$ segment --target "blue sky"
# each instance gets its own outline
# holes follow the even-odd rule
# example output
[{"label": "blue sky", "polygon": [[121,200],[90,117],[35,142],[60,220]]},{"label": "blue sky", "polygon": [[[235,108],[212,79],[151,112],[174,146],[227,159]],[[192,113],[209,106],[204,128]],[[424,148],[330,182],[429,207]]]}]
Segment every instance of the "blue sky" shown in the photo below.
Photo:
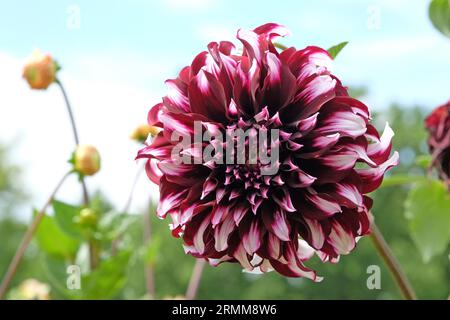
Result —
[{"label": "blue sky", "polygon": [[[150,88],[163,92],[162,82],[166,77],[173,76],[178,68],[188,63],[197,52],[204,49],[207,42],[225,37],[232,38],[239,27],[252,28],[269,21],[285,24],[293,34],[283,42],[300,47],[311,44],[327,47],[345,40],[351,41],[336,66],[340,76],[350,84],[370,86],[376,109],[394,100],[410,104],[415,102],[431,106],[446,99],[444,82],[450,70],[450,52],[450,42],[433,29],[427,17],[428,0],[325,0],[303,1],[169,0],[145,1],[141,0],[121,1],[20,1],[4,2],[0,14],[0,50],[21,57],[27,56],[33,47],[38,47],[60,58],[62,64],[71,74],[84,73],[92,67],[82,65],[88,59],[105,57],[111,65],[104,69],[117,70],[129,83],[142,88]],[[67,27],[70,16],[70,9],[75,6],[80,10],[80,27],[74,30]],[[161,74],[162,67],[151,72],[154,65],[164,65],[169,74]],[[369,28],[370,21],[379,21],[377,28]],[[137,69],[140,64],[144,70]]]},{"label": "blue sky", "polygon": [[[60,77],[65,82],[74,105],[83,141],[96,144],[105,157],[104,172],[90,181],[93,187],[107,184],[106,193],[119,205],[125,201],[126,195],[120,185],[130,185],[137,165],[131,160],[137,148],[127,137],[134,125],[145,121],[146,111],[165,93],[164,80],[174,76],[179,68],[190,63],[194,55],[205,48],[208,42],[224,39],[233,40],[237,29],[242,27],[250,29],[267,22],[277,22],[288,27],[292,34],[280,42],[300,48],[312,44],[327,48],[342,41],[351,41],[335,62],[335,73],[348,85],[366,85],[371,93],[365,100],[372,109],[381,109],[396,101],[408,107],[417,104],[430,108],[449,99],[450,41],[434,30],[427,16],[428,0],[372,0],[258,1],[210,0],[52,1],[16,1],[2,1],[0,14],[0,142],[13,143],[19,142],[14,154],[14,161],[26,166],[25,182],[31,190],[41,190],[43,186],[49,187],[65,169],[65,160],[72,149],[70,133],[58,91],[54,87],[46,92],[31,92],[20,77],[22,64],[33,48],[39,48],[55,56],[63,67]],[[77,185],[73,182],[61,195],[70,198]],[[47,190],[35,194],[36,201],[43,201]],[[79,27],[73,28],[73,20],[79,10]],[[144,180],[140,188],[150,190],[149,184]],[[53,154],[54,159],[50,160],[40,154]],[[52,172],[50,176],[46,172],[50,167]],[[57,144],[59,153],[53,150]]]}]

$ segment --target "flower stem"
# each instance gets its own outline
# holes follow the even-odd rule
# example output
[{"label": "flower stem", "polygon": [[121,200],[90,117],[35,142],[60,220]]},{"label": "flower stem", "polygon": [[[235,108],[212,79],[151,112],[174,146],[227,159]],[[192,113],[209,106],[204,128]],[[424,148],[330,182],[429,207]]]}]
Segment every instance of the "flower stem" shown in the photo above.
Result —
[{"label": "flower stem", "polygon": [[195,299],[199,286],[202,276],[204,268],[206,261],[203,259],[197,259],[191,277],[186,294],[186,299],[191,300]]},{"label": "flower stem", "polygon": [[144,171],[145,165],[139,167],[136,173],[129,193],[128,198],[126,202],[122,211],[123,212],[125,213],[128,212],[131,206],[134,194],[134,192],[140,177],[143,171]]},{"label": "flower stem", "polygon": [[392,251],[388,245],[376,224],[372,221],[372,229],[371,238],[379,254],[384,261],[391,273],[404,298],[407,300],[416,300],[417,297],[405,273],[402,269],[398,261],[395,257]]},{"label": "flower stem", "polygon": [[[78,132],[72,108],[65,89],[63,85],[59,79],[54,80],[59,87],[62,93],[65,103],[70,120],[74,138],[76,146],[80,145],[80,141]],[[89,206],[89,196],[84,178],[85,177],[81,177],[81,183],[83,191],[83,201],[85,206]]]},{"label": "flower stem", "polygon": [[[134,178],[131,188],[131,189],[126,202],[123,208],[122,213],[127,213],[129,210],[131,206],[133,199],[135,189],[140,177],[141,173],[142,173],[145,166],[141,166],[137,171]],[[121,239],[122,235],[123,234],[119,234],[112,240],[111,247],[111,255],[114,256],[117,252],[119,243]]]},{"label": "flower stem", "polygon": [[[55,81],[59,87],[62,93],[70,120],[71,125],[76,146],[80,145],[80,140],[74,116],[72,107],[65,89],[62,83],[58,78]],[[99,252],[96,247],[96,244],[92,242],[89,242],[89,247],[90,265],[91,269],[95,269],[98,264],[99,260]],[[90,200],[89,199],[89,195],[87,187],[85,180],[83,176],[81,176],[80,179],[83,195],[83,203],[85,207],[89,207]]]},{"label": "flower stem", "polygon": [[20,245],[11,261],[6,273],[0,286],[0,301],[4,298],[6,292],[16,272],[20,262],[34,235],[40,223],[45,215],[46,210],[53,200],[55,195],[62,185],[66,179],[72,172],[72,170],[64,175],[57,185],[44,205],[34,218],[34,219],[28,228],[24,236]]}]

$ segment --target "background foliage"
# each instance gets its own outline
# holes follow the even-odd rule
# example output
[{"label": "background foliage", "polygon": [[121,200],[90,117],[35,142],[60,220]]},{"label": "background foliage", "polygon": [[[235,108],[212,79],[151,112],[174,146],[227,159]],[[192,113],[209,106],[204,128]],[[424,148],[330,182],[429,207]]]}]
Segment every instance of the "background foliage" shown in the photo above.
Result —
[{"label": "background foliage", "polygon": [[[29,249],[13,282],[13,287],[30,277],[51,284],[51,298],[73,299],[84,298],[99,299],[116,298],[137,299],[146,297],[144,265],[152,265],[155,269],[156,298],[167,298],[184,294],[195,262],[193,258],[184,254],[180,240],[171,237],[166,221],[157,219],[152,205],[146,214],[151,215],[152,241],[147,245],[143,245],[143,216],[136,213],[126,214],[114,211],[101,194],[97,194],[93,202],[100,219],[98,230],[92,230],[69,221],[82,209],[59,202],[54,202],[52,211],[39,228],[36,240]],[[373,247],[370,238],[363,238],[351,255],[342,257],[337,265],[323,264],[316,259],[312,263],[325,278],[320,285],[304,279],[283,278],[275,273],[260,275],[243,273],[237,264],[224,264],[217,268],[206,266],[197,298],[212,299],[394,299],[401,298],[393,281]],[[404,203],[412,187],[417,191],[411,184],[390,186],[386,185],[373,195],[375,202],[373,213],[378,224],[411,280],[419,297],[425,299],[442,299],[447,297],[450,291],[449,281],[450,275],[446,243],[444,248],[422,257],[415,244],[420,246],[422,233],[409,233],[411,222],[406,213],[413,216],[415,211],[433,215],[432,208],[422,201],[426,210],[420,210],[412,202],[404,208]],[[390,174],[424,175],[426,171],[421,163],[416,162],[417,155],[426,153],[425,132],[422,125],[425,111],[418,107],[406,108],[393,104],[389,109],[374,114],[374,122],[379,128],[387,118],[395,131],[394,148],[401,153],[401,164]],[[67,263],[79,263],[85,271],[86,249],[83,240],[97,233],[96,239],[105,252],[100,266],[93,272],[82,278],[82,290],[76,291],[65,289]],[[19,168],[12,167],[6,160],[7,152],[3,147],[0,153],[0,205],[5,213],[17,211],[14,200],[24,196],[21,191],[14,189],[14,181],[18,178]],[[0,274],[4,273],[7,264],[17,247],[26,225],[16,220],[9,214],[4,214],[0,224],[0,240],[2,251],[0,258]],[[366,284],[368,265],[379,265],[382,271],[381,290],[368,290]],[[123,234],[117,254],[110,257],[111,239]],[[353,92],[363,94],[364,90],[358,88]],[[73,255],[81,245],[77,256]],[[60,241],[49,241],[56,238]]]}]

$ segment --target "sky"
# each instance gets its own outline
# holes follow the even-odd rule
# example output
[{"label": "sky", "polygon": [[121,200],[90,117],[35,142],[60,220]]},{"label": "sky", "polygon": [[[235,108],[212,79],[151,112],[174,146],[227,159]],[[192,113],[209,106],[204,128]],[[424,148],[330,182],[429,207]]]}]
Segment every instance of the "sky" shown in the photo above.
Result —
[{"label": "sky", "polygon": [[[449,100],[450,42],[432,27],[427,15],[428,0],[362,0],[268,1],[206,0],[54,1],[0,0],[0,143],[14,146],[10,161],[24,167],[23,187],[32,197],[30,204],[23,208],[19,215],[28,217],[32,204],[39,207],[68,168],[67,161],[74,147],[68,120],[61,95],[56,85],[43,92],[31,91],[21,76],[24,62],[35,48],[51,53],[62,67],[59,77],[65,85],[72,102],[82,141],[97,146],[103,158],[102,172],[87,180],[91,191],[100,188],[115,205],[122,208],[139,165],[133,160],[139,147],[128,138],[132,128],[146,121],[147,112],[165,93],[164,79],[175,77],[179,69],[190,63],[193,57],[211,41],[230,40],[236,43],[235,35],[238,28],[252,29],[267,22],[284,24],[292,33],[280,43],[301,48],[311,44],[327,48],[346,40],[350,42],[336,60],[333,71],[347,86],[366,86],[370,92],[364,100],[373,110],[381,110],[396,102],[408,107],[419,105],[429,109]],[[146,205],[149,195],[157,198],[157,189],[143,176],[138,185],[133,210],[138,211]],[[80,199],[80,189],[74,177],[61,190],[59,198],[73,202]]]}]

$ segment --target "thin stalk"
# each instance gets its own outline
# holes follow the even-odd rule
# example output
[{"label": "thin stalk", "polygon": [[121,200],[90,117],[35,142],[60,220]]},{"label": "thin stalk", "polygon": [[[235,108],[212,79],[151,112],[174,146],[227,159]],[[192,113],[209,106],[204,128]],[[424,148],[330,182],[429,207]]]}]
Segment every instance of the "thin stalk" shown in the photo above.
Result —
[{"label": "thin stalk", "polygon": [[[140,166],[136,173],[132,184],[131,189],[126,202],[123,208],[122,213],[127,213],[129,210],[131,206],[133,200],[134,194],[135,189],[140,177],[141,173],[142,173],[145,166]],[[119,243],[122,235],[120,233],[117,237],[112,240],[111,247],[111,255],[113,255],[114,256],[117,252]]]},{"label": "thin stalk", "polygon": [[24,255],[40,223],[45,215],[46,210],[53,200],[56,194],[66,179],[72,172],[67,172],[62,178],[57,185],[44,205],[38,213],[34,218],[32,222],[29,226],[12,260],[11,261],[6,273],[0,286],[0,300],[4,298],[6,292],[13,278]]},{"label": "thin stalk", "polygon": [[405,273],[402,269],[398,261],[387,243],[384,238],[379,229],[373,221],[372,224],[372,229],[371,238],[379,254],[385,263],[392,275],[403,296],[407,300],[416,300],[417,297]]},{"label": "thin stalk", "polygon": [[[71,125],[76,146],[80,145],[80,141],[78,131],[75,120],[72,107],[65,89],[63,85],[59,79],[56,79],[56,83],[59,87],[62,93],[70,120]],[[81,183],[83,191],[83,201],[85,206],[89,206],[89,196],[86,184],[84,178],[85,177],[81,177]]]},{"label": "thin stalk", "polygon": [[[69,117],[73,133],[75,144],[77,147],[80,143],[80,139],[72,107],[66,91],[62,83],[59,79],[54,80],[61,90]],[[91,269],[95,269],[98,264],[99,260],[99,253],[96,247],[96,244],[90,241],[89,246],[90,265]],[[81,175],[80,180],[82,188],[83,198],[83,203],[85,207],[89,207],[90,200],[88,191],[87,186],[85,180]]]},{"label": "thin stalk", "polygon": [[204,259],[197,259],[193,270],[186,294],[186,299],[190,300],[194,300],[197,294],[197,293],[202,276],[203,272],[206,262]]},{"label": "thin stalk", "polygon": [[139,180],[140,176],[142,173],[145,166],[146,165],[141,165],[138,169],[135,175],[128,198],[123,208],[122,212],[128,212],[128,211],[131,206],[134,194],[135,189]]}]

